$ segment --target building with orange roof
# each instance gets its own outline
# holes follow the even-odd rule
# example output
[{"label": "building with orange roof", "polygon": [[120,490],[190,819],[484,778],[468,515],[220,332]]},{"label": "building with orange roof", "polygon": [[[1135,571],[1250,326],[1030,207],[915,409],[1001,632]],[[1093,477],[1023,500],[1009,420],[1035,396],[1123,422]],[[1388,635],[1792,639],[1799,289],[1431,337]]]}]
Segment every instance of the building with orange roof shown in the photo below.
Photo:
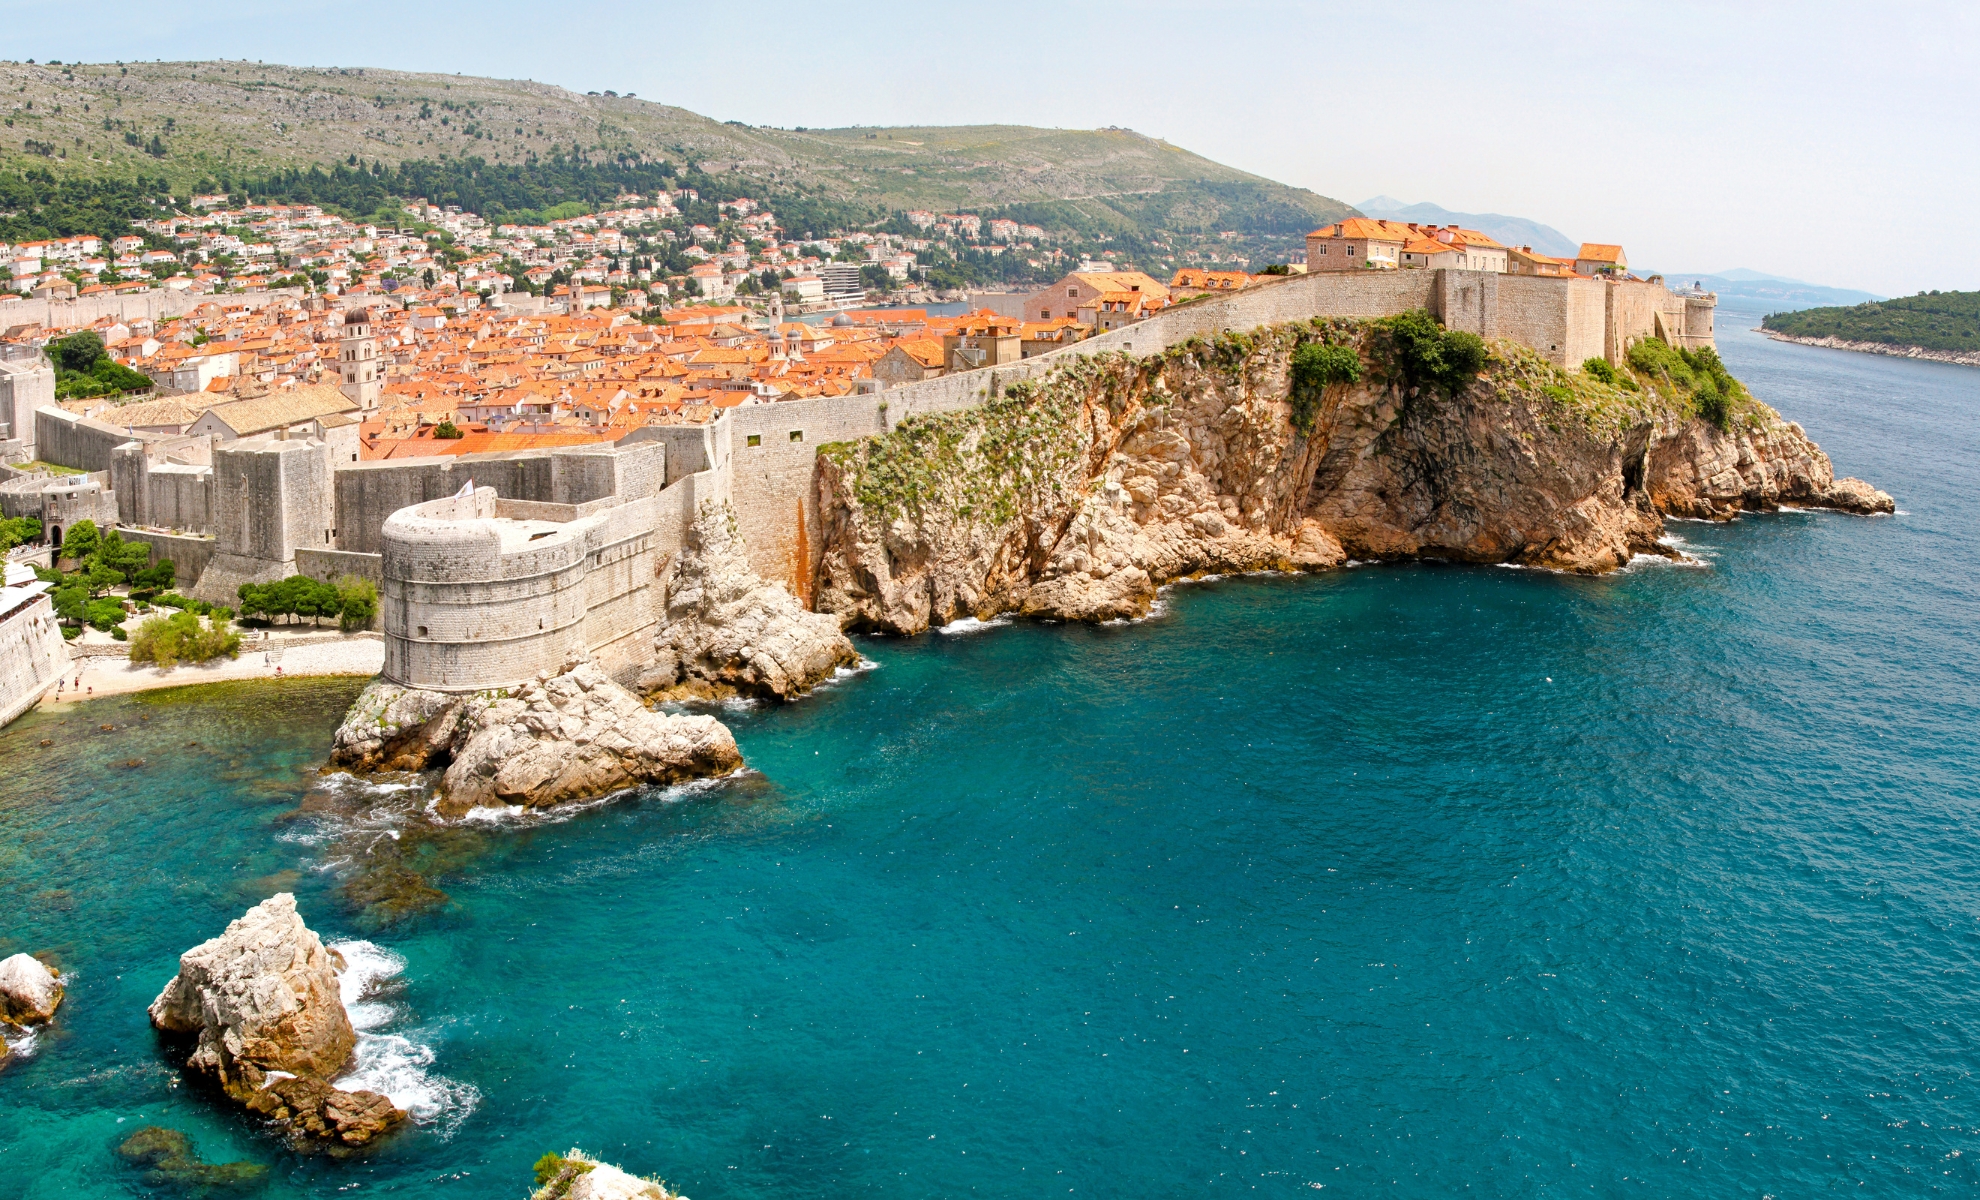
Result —
[{"label": "building with orange roof", "polygon": [[1621,245],[1585,243],[1580,246],[1574,265],[1576,273],[1586,275],[1618,275],[1627,273],[1627,261]]},{"label": "building with orange roof", "polygon": [[1254,283],[1254,277],[1243,271],[1220,271],[1192,268],[1178,269],[1168,286],[1172,294],[1179,299],[1210,293],[1219,293],[1240,290]]},{"label": "building with orange roof", "polygon": [[1417,236],[1415,228],[1408,223],[1354,216],[1318,229],[1307,235],[1307,267],[1309,273],[1374,269],[1394,269],[1400,266],[1402,247]]},{"label": "building with orange roof", "polygon": [[1562,277],[1577,275],[1575,260],[1556,258],[1534,252],[1529,245],[1508,249],[1508,273],[1527,275]]}]

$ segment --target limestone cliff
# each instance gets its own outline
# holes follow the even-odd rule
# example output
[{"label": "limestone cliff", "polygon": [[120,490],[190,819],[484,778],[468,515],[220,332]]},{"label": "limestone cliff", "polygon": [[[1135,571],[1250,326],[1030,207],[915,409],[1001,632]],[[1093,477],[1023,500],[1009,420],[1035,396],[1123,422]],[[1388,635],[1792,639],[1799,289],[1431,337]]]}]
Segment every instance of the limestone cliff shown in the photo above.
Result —
[{"label": "limestone cliff", "polygon": [[441,694],[375,680],[357,699],[334,737],[331,764],[358,770],[420,770],[446,767],[437,787],[440,814],[457,817],[478,806],[519,805],[537,807],[601,795],[643,783],[667,783],[728,773],[743,764],[729,729],[711,717],[656,714],[591,663],[583,661],[556,675],[546,675],[510,693]]},{"label": "limestone cliff", "polygon": [[[1719,516],[1791,503],[1890,512],[1891,498],[1855,480],[1836,481],[1821,449],[1742,390],[1707,422],[1701,399],[1654,372],[1624,371],[1612,382],[1556,368],[1522,346],[1494,342],[1479,375],[1450,388],[1413,375],[1380,322],[1324,319],[1180,345],[1159,356],[1077,358],[974,409],[908,420],[892,433],[821,448],[819,480],[823,549],[816,606],[862,628],[908,634],[958,618],[1008,612],[1097,621],[1146,613],[1160,582],[1194,573],[1333,566],[1349,558],[1513,562],[1586,573],[1614,570],[1639,553],[1661,553],[1662,512]],[[1346,347],[1361,366],[1354,381],[1304,386],[1295,404],[1292,356],[1307,343]]]},{"label": "limestone cliff", "polygon": [[746,556],[733,511],[727,503],[703,503],[669,581],[667,619],[656,645],[656,663],[639,678],[638,689],[658,699],[717,699],[735,695],[790,701],[859,657],[833,616],[808,611],[781,583],[767,582],[756,574]]}]

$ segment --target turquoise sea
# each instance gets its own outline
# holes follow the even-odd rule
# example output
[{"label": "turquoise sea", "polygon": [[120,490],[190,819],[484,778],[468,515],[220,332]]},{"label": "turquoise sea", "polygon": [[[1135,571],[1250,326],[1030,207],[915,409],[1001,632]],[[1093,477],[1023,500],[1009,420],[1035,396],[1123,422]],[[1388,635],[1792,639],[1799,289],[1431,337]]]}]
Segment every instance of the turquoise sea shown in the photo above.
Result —
[{"label": "turquoise sea", "polygon": [[[789,708],[727,711],[755,775],[700,790],[640,795],[550,821],[433,831],[409,815],[418,797],[315,774],[352,683],[295,682],[144,695],[31,716],[0,734],[0,950],[52,954],[74,977],[60,1022],[0,1077],[0,1197],[133,1197],[148,1190],[113,1148],[147,1123],[188,1131],[203,1158],[267,1164],[263,1195],[521,1196],[539,1154],[576,1145],[703,1199],[792,1197],[1307,1195],[1905,1196],[1980,1188],[1980,525],[1980,370],[1772,345],[1746,332],[1754,317],[1720,313],[1725,359],[1837,459],[1899,497],[1894,519],[1799,512],[1672,528],[1705,567],[1646,565],[1607,579],[1429,564],[1179,586],[1154,620],[1100,629],[1023,623],[862,644],[876,667]],[[363,968],[361,1069],[420,1113],[423,1123],[363,1159],[298,1158],[173,1073],[143,1012],[189,946],[279,889]]]}]

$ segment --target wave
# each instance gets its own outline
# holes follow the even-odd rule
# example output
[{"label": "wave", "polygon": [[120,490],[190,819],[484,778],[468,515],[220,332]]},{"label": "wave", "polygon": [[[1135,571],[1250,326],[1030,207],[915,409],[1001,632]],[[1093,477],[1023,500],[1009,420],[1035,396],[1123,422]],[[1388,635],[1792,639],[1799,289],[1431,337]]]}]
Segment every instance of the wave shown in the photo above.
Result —
[{"label": "wave", "polygon": [[[646,791],[649,786],[641,784],[581,800],[534,808],[521,805],[475,806],[453,821],[440,817],[437,811],[437,799],[429,804],[428,815],[437,824],[484,824],[528,826],[562,823],[580,814]],[[690,780],[653,790],[648,794],[663,802],[673,802],[716,789],[730,782],[757,773],[745,765],[725,775]]]},{"label": "wave", "polygon": [[377,1092],[386,1096],[418,1125],[434,1126],[443,1137],[451,1134],[480,1101],[479,1089],[429,1071],[436,1058],[431,1045],[417,1039],[422,1030],[391,1031],[387,1027],[405,1018],[401,1007],[380,995],[387,985],[404,971],[405,960],[397,954],[366,940],[349,940],[331,944],[345,960],[345,969],[338,974],[340,998],[358,1035],[352,1068],[332,1083],[341,1090]]},{"label": "wave", "polygon": [[965,635],[1010,625],[1013,621],[1008,615],[992,617],[987,620],[970,617],[960,618],[947,624],[935,628],[935,632],[950,635]]},{"label": "wave", "polygon": [[0,1036],[11,1055],[24,1059],[31,1058],[37,1053],[39,1046],[39,1027],[19,1028],[5,1024],[0,1024]]}]

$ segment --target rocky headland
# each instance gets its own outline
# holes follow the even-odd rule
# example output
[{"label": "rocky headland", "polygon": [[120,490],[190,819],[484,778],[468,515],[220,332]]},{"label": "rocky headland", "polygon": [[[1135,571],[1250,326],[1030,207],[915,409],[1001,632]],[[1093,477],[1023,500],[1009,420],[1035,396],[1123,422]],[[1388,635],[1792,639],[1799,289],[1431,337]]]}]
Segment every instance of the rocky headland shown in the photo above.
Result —
[{"label": "rocky headland", "polygon": [[[1857,480],[1835,480],[1829,458],[1804,434],[1719,371],[1724,386],[1696,382],[1686,367],[1620,368],[1612,380],[1560,368],[1513,342],[1474,347],[1476,373],[1451,370],[1467,354],[1462,338],[1405,319],[1323,318],[1185,343],[1143,360],[1118,354],[1075,359],[965,411],[909,418],[891,433],[821,448],[818,480],[823,541],[815,603],[853,628],[909,634],[956,619],[1008,613],[1092,621],[1144,615],[1162,582],[1199,573],[1329,567],[1353,560],[1435,559],[1528,565],[1592,574],[1618,569],[1639,554],[1672,554],[1661,542],[1664,514],[1717,518],[1793,505],[1889,513],[1892,498]],[[1326,347],[1319,372],[1294,366],[1303,347]]]},{"label": "rocky headland", "polygon": [[721,699],[736,696],[787,701],[796,698],[843,667],[858,663],[858,654],[832,615],[808,611],[783,584],[764,581],[750,566],[730,504],[710,501],[699,508],[687,545],[668,578],[666,627],[657,640],[655,664],[640,677],[637,688],[656,700]]},{"label": "rocky headland", "polygon": [[276,1123],[298,1147],[346,1150],[365,1145],[405,1121],[406,1114],[380,1093],[338,1090],[333,1082],[351,1063],[357,1037],[340,997],[337,975],[343,964],[302,921],[291,894],[280,892],[229,924],[224,933],[183,953],[179,970],[148,1008],[152,1026],[172,1040],[192,1043],[185,1070],[214,1082],[226,1096]]},{"label": "rocky headland", "polygon": [[458,695],[410,689],[380,679],[368,686],[351,708],[334,739],[331,765],[360,771],[445,769],[436,789],[438,809],[443,816],[461,816],[473,808],[516,805],[540,807],[602,795],[644,783],[669,783],[726,774],[743,765],[732,734],[715,718],[655,713],[590,662],[580,662],[559,673],[532,681],[513,692]]}]

